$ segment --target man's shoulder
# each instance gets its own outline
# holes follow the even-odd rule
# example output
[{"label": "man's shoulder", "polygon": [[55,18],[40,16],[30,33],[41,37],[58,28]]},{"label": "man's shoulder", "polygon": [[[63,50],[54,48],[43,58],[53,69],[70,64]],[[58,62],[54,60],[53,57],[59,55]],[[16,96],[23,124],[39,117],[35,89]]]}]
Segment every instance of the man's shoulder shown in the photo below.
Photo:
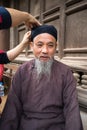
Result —
[{"label": "man's shoulder", "polygon": [[24,68],[30,68],[34,66],[34,61],[36,60],[33,59],[31,60],[30,60],[22,64],[20,67],[20,68],[24,69],[22,68],[26,69]]},{"label": "man's shoulder", "polygon": [[54,60],[54,67],[59,73],[60,71],[62,75],[62,73],[65,74],[70,71],[71,71],[71,68],[67,65],[63,63],[60,61]]},{"label": "man's shoulder", "polygon": [[62,62],[57,60],[54,60],[54,64],[58,67],[68,69],[70,69],[70,67]]}]

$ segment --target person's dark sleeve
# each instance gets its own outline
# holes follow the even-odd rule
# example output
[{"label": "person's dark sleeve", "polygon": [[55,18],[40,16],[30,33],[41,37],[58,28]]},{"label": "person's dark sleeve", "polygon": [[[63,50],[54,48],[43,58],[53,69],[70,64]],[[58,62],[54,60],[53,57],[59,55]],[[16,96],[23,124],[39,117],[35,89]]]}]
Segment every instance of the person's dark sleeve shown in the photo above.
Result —
[{"label": "person's dark sleeve", "polygon": [[10,14],[5,8],[1,6],[0,9],[0,29],[7,29],[11,27],[12,23],[11,15]]},{"label": "person's dark sleeve", "polygon": [[10,60],[9,60],[6,52],[2,52],[4,53],[0,53],[0,64],[6,64],[10,62]]},{"label": "person's dark sleeve", "polygon": [[20,121],[22,109],[22,104],[20,98],[21,97],[20,92],[21,81],[20,80],[20,73],[18,72],[13,79],[12,83],[8,96],[4,109],[1,116],[0,125],[0,130],[19,130]]},{"label": "person's dark sleeve", "polygon": [[71,71],[69,71],[71,70],[67,71],[67,74],[65,78],[65,84],[63,92],[64,107],[65,124],[65,130],[83,130],[82,122],[81,120],[79,107],[78,100],[77,92],[76,87],[76,81]]}]

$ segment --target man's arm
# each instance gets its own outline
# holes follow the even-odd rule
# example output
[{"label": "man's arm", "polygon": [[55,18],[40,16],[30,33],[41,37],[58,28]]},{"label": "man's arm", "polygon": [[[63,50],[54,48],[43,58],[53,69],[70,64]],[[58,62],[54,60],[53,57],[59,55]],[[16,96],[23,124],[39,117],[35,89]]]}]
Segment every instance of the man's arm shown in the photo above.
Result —
[{"label": "man's arm", "polygon": [[32,28],[34,26],[39,26],[40,24],[40,22],[33,17],[35,16],[33,16],[29,13],[22,11],[17,10],[12,8],[6,8],[6,10],[10,13],[12,21],[12,25],[13,27],[18,25],[24,22],[29,28]]},{"label": "man's arm", "polygon": [[39,21],[35,18],[33,18],[35,17],[31,15],[31,14],[24,11],[17,10],[12,8],[7,8],[0,6],[0,29],[8,29],[8,28],[17,26],[22,23],[25,23],[26,25],[27,26],[31,29],[33,27],[41,25]]},{"label": "man's arm", "polygon": [[0,53],[0,64],[4,64],[8,63],[13,60],[22,52],[25,47],[27,47],[28,43],[29,45],[30,32],[29,32],[25,33],[25,34],[21,43],[19,44],[14,48],[8,51],[7,50],[7,54],[6,52]]},{"label": "man's arm", "polygon": [[8,51],[7,52],[7,56],[10,61],[11,61],[17,57],[29,43],[30,32],[29,32],[25,33],[25,34],[21,43],[14,48]]},{"label": "man's arm", "polygon": [[71,71],[69,69],[65,78],[65,84],[63,92],[64,109],[65,123],[65,130],[83,130],[82,122],[81,120],[79,106],[78,102],[78,98],[76,88],[76,82]]},{"label": "man's arm", "polygon": [[23,111],[22,104],[20,97],[21,99],[21,79],[20,72],[18,71],[14,78],[13,78],[11,87],[10,88],[7,99],[6,103],[1,115],[0,124],[0,130],[17,130],[21,129],[19,127],[22,114],[22,109]]}]

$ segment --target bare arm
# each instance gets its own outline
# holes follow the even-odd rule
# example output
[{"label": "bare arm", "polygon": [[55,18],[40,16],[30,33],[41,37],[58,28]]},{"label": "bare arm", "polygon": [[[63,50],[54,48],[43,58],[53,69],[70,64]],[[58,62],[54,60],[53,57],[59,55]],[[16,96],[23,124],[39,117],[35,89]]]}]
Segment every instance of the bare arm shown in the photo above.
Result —
[{"label": "bare arm", "polygon": [[29,32],[25,33],[25,34],[22,41],[21,42],[21,43],[14,48],[8,51],[7,52],[8,59],[11,61],[17,57],[29,43],[30,32]]},{"label": "bare arm", "polygon": [[20,24],[24,22],[29,28],[33,28],[32,27],[41,25],[39,21],[37,20],[35,20],[37,19],[33,17],[35,16],[33,16],[29,13],[22,11],[17,10],[12,8],[6,8],[10,14],[11,15],[12,23],[13,28],[14,26],[18,26]]}]

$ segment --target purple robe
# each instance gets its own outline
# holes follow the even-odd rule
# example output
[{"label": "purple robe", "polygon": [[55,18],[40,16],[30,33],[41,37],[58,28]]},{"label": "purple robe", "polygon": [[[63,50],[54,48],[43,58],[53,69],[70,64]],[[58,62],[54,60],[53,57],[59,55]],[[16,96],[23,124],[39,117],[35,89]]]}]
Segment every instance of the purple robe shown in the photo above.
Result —
[{"label": "purple robe", "polygon": [[35,62],[36,61],[32,60],[28,62],[23,64],[18,70],[15,75],[13,79],[11,89],[9,93],[8,97],[4,110],[2,114],[0,126],[0,130],[83,130],[80,114],[78,102],[76,87],[76,82],[71,71],[68,66],[65,65],[55,60],[54,61],[52,67],[51,75],[49,80],[44,75],[40,80],[40,82],[38,82],[36,77],[37,75],[36,73]]}]

